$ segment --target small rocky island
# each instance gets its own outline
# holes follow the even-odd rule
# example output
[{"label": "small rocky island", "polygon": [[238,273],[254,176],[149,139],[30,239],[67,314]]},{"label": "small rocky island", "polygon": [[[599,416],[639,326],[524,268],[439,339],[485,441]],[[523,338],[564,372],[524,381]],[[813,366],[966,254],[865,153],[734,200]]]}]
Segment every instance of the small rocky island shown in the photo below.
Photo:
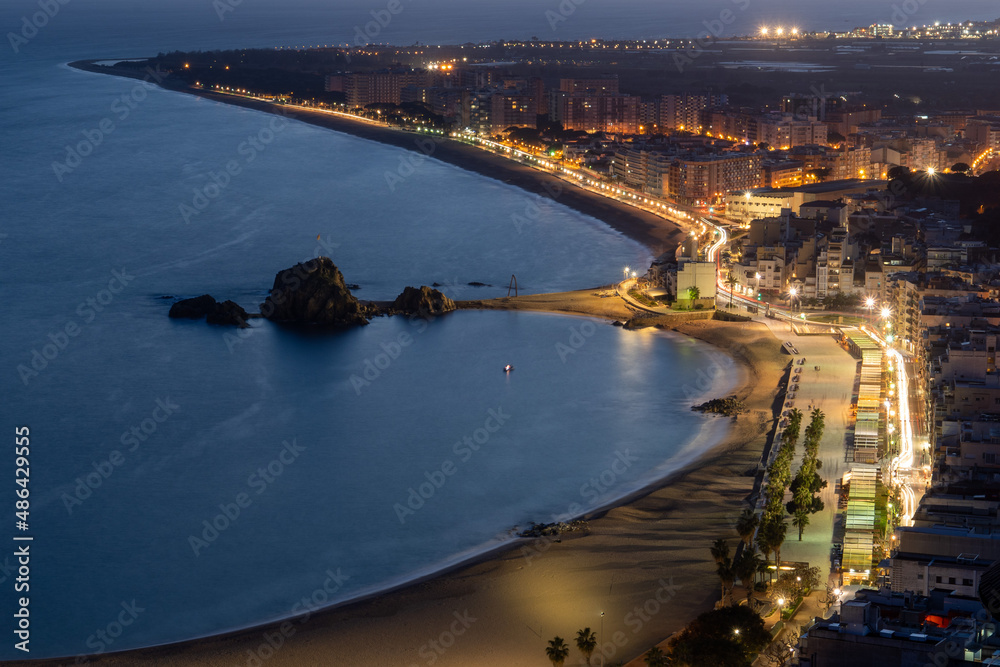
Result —
[{"label": "small rocky island", "polygon": [[206,317],[208,324],[231,325],[243,328],[247,327],[248,314],[241,306],[230,300],[219,303],[211,296],[206,294],[198,297],[181,300],[172,305],[169,312],[169,317],[174,318],[199,319]]},{"label": "small rocky island", "polygon": [[437,316],[457,309],[454,301],[439,291],[427,286],[417,288],[408,286],[393,302],[361,302],[351,292],[340,270],[329,257],[319,257],[281,271],[276,275],[269,294],[260,306],[260,314],[249,314],[233,301],[218,302],[210,294],[178,301],[172,305],[168,315],[173,318],[205,319],[211,324],[247,327],[247,319],[262,317],[275,322],[299,325],[338,327],[367,325],[372,317],[395,315]]},{"label": "small rocky island", "polygon": [[696,411],[719,414],[727,416],[736,416],[747,411],[745,404],[734,395],[724,398],[720,398],[712,399],[700,405],[692,406],[691,410]]}]

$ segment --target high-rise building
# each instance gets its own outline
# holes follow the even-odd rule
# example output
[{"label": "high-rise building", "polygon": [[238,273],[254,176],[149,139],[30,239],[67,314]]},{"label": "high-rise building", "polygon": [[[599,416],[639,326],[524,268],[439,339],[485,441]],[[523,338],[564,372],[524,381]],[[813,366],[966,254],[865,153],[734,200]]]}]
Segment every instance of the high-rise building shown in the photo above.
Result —
[{"label": "high-rise building", "polygon": [[750,190],[762,186],[761,156],[756,154],[722,154],[718,155],[692,156],[674,160],[669,168],[668,188],[668,196],[687,202],[701,202],[705,203],[721,201],[728,192],[736,190]]},{"label": "high-rise building", "polygon": [[723,94],[670,94],[661,96],[659,112],[659,125],[662,131],[670,130],[675,131],[687,131],[700,134],[706,124],[703,115],[707,110],[725,105],[729,98]]}]

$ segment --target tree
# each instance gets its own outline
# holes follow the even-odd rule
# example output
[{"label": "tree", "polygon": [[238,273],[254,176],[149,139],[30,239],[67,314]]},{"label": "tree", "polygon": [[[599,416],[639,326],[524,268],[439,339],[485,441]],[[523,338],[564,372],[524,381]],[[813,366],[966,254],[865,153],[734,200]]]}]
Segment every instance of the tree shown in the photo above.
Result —
[{"label": "tree", "polygon": [[728,543],[725,539],[720,538],[714,542],[710,550],[715,562],[720,564],[729,560],[730,556],[730,551]]},{"label": "tree", "polygon": [[887,173],[889,180],[894,180],[898,179],[903,180],[909,180],[911,177],[911,173],[909,168],[897,165],[896,166],[890,167]]},{"label": "tree", "polygon": [[793,650],[798,642],[798,635],[795,633],[790,633],[768,645],[760,655],[764,663],[770,667],[784,667],[789,664],[793,655]]},{"label": "tree", "polygon": [[587,664],[590,664],[591,657],[597,646],[597,638],[595,633],[591,631],[588,626],[578,631],[576,638],[576,646],[585,656]]},{"label": "tree", "polygon": [[972,170],[969,164],[962,162],[958,162],[951,166],[950,171],[967,175]]},{"label": "tree", "polygon": [[778,514],[773,514],[766,517],[758,531],[758,542],[761,546],[761,550],[766,554],[773,552],[775,553],[775,566],[778,567],[780,563],[780,547],[786,537],[787,527],[783,520],[783,515],[779,512]]},{"label": "tree", "polygon": [[798,541],[802,541],[803,530],[809,523],[809,516],[810,512],[807,510],[797,509],[793,516],[792,521],[793,526],[797,527],[798,531]]},{"label": "tree", "polygon": [[696,286],[692,286],[687,289],[687,292],[690,300],[694,301],[698,299],[700,295],[700,289]]},{"label": "tree", "polygon": [[737,522],[736,529],[745,546],[750,546],[754,534],[759,524],[759,519],[753,509],[749,508],[745,508],[741,514]]},{"label": "tree", "polygon": [[721,599],[724,605],[731,604],[731,592],[734,585],[736,576],[728,558],[717,565],[717,575],[719,576],[722,588],[721,595]]},{"label": "tree", "polygon": [[733,564],[732,570],[736,577],[738,577],[746,591],[748,606],[752,598],[757,575],[761,561],[754,550],[748,547],[743,549],[740,555]]},{"label": "tree", "polygon": [[671,639],[670,644],[674,664],[695,667],[750,667],[756,655],[770,643],[771,637],[759,615],[745,606],[727,607],[702,614]]},{"label": "tree", "polygon": [[668,658],[659,647],[653,647],[644,654],[644,661],[648,667],[664,667],[668,665]]},{"label": "tree", "polygon": [[725,281],[728,286],[730,291],[730,295],[729,308],[732,308],[733,299],[735,286],[739,284],[739,280],[737,278],[732,272],[729,272],[726,277]]},{"label": "tree", "polygon": [[549,641],[545,651],[548,658],[552,663],[554,667],[562,667],[569,653],[569,649],[561,637],[557,636]]}]

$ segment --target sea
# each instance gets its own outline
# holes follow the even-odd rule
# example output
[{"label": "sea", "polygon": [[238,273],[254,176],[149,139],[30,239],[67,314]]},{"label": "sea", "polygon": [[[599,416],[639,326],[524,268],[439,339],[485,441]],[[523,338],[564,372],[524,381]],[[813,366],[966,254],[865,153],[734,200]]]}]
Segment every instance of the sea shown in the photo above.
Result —
[{"label": "sea", "polygon": [[[357,598],[437,571],[510,541],[528,523],[568,519],[637,491],[693,460],[721,436],[725,423],[690,411],[693,402],[729,391],[739,379],[730,359],[697,341],[659,331],[627,331],[600,320],[538,313],[462,311],[430,320],[380,317],[367,326],[333,333],[295,330],[260,321],[244,331],[166,317],[174,300],[208,293],[255,311],[279,270],[319,255],[331,256],[361,299],[391,299],[407,285],[436,284],[455,300],[504,296],[513,274],[524,294],[602,286],[613,282],[626,266],[647,267],[651,252],[602,223],[548,200],[431,159],[421,161],[400,181],[386,179],[409,153],[331,131],[158,88],[149,83],[81,72],[65,66],[74,59],[142,57],[176,49],[300,46],[352,42],[357,28],[381,16],[388,3],[237,0],[158,2],[7,1],[0,5],[0,203],[0,292],[6,305],[0,328],[0,414],[5,435],[0,564],[0,659],[55,657],[115,651],[213,635]],[[705,3],[578,0],[555,2],[443,2],[404,0],[377,40],[402,44],[545,38],[693,36],[726,8],[745,6],[732,30],[781,17],[810,30],[889,20],[891,3],[728,0]],[[992,17],[993,1],[918,4],[927,21]],[[29,435],[27,455],[15,448],[17,431]],[[519,222],[532,206],[541,210],[528,226]],[[27,573],[17,569],[27,548]]]}]

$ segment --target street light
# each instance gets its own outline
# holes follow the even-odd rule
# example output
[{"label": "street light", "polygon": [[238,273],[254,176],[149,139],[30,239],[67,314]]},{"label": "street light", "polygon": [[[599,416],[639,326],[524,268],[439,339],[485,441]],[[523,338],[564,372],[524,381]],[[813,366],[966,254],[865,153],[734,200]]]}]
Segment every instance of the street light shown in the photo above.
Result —
[{"label": "street light", "polygon": [[872,319],[873,309],[875,305],[875,298],[871,296],[867,296],[865,300],[865,306],[869,311],[869,317],[870,323]]}]

